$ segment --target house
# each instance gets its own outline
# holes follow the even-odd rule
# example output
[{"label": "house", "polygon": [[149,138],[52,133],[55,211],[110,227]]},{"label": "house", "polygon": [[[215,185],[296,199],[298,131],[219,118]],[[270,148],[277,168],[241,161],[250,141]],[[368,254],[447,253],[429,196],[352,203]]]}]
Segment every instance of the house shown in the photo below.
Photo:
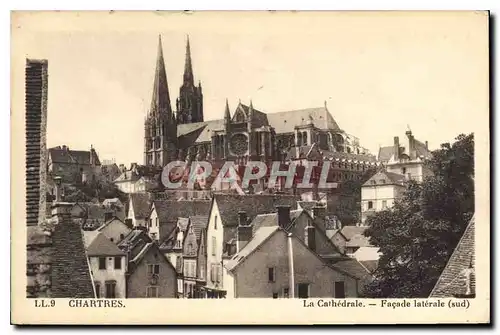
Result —
[{"label": "house", "polygon": [[117,198],[111,198],[109,199],[104,199],[102,203],[102,205],[106,211],[106,213],[112,213],[113,216],[121,220],[122,221],[124,221],[126,217],[126,213],[124,204]]},{"label": "house", "polygon": [[116,244],[125,238],[131,231],[131,230],[127,225],[117,218],[112,218],[105,223],[96,230],[100,232],[105,236],[112,242]]},{"label": "house", "polygon": [[386,168],[387,172],[399,174],[403,175],[406,180],[414,180],[421,183],[425,177],[432,174],[431,170],[425,165],[426,161],[432,158],[432,154],[428,147],[427,141],[424,143],[416,139],[415,138],[410,129],[406,131],[407,142],[402,146],[399,141],[399,137],[394,137],[394,143],[392,147],[384,147],[379,149],[379,160],[383,163]]},{"label": "house", "polygon": [[375,212],[386,210],[392,207],[396,199],[400,198],[405,193],[405,176],[402,174],[398,174],[381,170],[371,177],[362,185],[361,192],[361,221],[363,225],[367,218]]},{"label": "house", "polygon": [[[320,255],[324,255],[328,257],[337,257],[343,254],[330,240],[327,236],[325,230],[325,226],[324,207],[315,206],[313,209],[314,214],[314,218],[305,210],[290,210],[290,206],[277,206],[277,212],[273,213],[257,215],[251,223],[253,234],[261,227],[281,226],[286,231],[292,234],[306,244],[308,239],[314,239],[314,251]],[[240,220],[246,221],[246,212],[239,211]]]},{"label": "house", "polygon": [[130,170],[124,170],[113,182],[117,187],[121,191],[125,193],[142,193],[149,192],[159,187],[159,181],[161,174],[162,170],[156,167],[144,166],[139,165],[136,163],[132,163]]},{"label": "house", "polygon": [[346,240],[345,249],[346,254],[352,257],[355,252],[361,247],[371,247],[371,245],[368,238],[363,235],[365,230],[369,227],[363,226],[345,226],[339,231],[344,236]]},{"label": "house", "polygon": [[116,244],[106,237],[104,233],[98,233],[91,241],[87,248],[87,254],[96,292],[96,297],[101,298],[126,298],[126,279],[125,275],[127,271],[127,258],[125,253],[116,246]]},{"label": "house", "polygon": [[[249,233],[253,227],[248,226],[238,226],[238,252],[225,262],[223,275],[224,287],[227,291],[226,298],[305,298],[318,297],[353,298],[358,296],[358,277],[334,265],[330,264],[313,251],[314,244],[307,245],[293,234],[287,232],[280,226],[265,226],[258,229],[252,237]],[[313,239],[309,239],[309,243],[314,243]]]},{"label": "house", "polygon": [[116,163],[112,162],[102,162],[101,169],[101,178],[106,181],[108,182],[112,182],[121,175],[122,172]]},{"label": "house", "polygon": [[[186,218],[186,219],[181,230],[187,229],[187,218],[191,216],[200,215],[208,215],[210,205],[210,201],[204,200],[153,200],[152,207],[150,213],[147,219],[148,225],[147,224],[148,231],[152,239],[160,242],[165,242],[166,239],[170,240],[173,238],[177,239],[177,237],[172,235],[180,232],[173,233],[176,228],[179,218]],[[181,251],[183,246],[178,246]],[[182,241],[183,237],[179,240]]]},{"label": "house", "polygon": [[128,212],[126,217],[126,221],[127,225],[134,227],[146,227],[146,220],[150,213],[152,198],[150,193],[131,193],[129,196],[129,201]]},{"label": "house", "polygon": [[222,276],[222,270],[223,258],[230,258],[236,251],[236,237],[239,218],[238,212],[243,211],[250,222],[259,214],[270,213],[275,211],[276,206],[281,205],[286,205],[296,208],[296,202],[301,198],[296,196],[282,195],[257,194],[249,195],[241,195],[222,193],[214,193],[211,204],[208,224],[207,229],[207,274],[206,293],[208,298],[220,298],[225,296],[226,292]]},{"label": "house", "polygon": [[117,246],[126,251],[129,261],[126,279],[127,285],[127,298],[177,298],[177,274],[175,269],[162,253],[157,244],[153,242],[145,231],[141,229],[134,230],[121,241]]},{"label": "house", "polygon": [[83,219],[82,229],[87,230],[93,230],[98,228],[106,222],[110,220],[114,217],[114,213],[113,209],[107,208],[101,204],[97,203],[87,202],[76,202],[71,209],[71,213],[72,217],[77,218]]},{"label": "house", "polygon": [[67,183],[74,184],[93,179],[100,175],[100,168],[101,164],[97,153],[91,145],[90,151],[80,150],[71,150],[68,146],[64,145],[62,146],[54,147],[48,149],[48,153],[47,170],[50,175],[62,177],[62,183]]},{"label": "house", "polygon": [[474,298],[476,294],[476,283],[475,278],[476,274],[475,267],[475,217],[472,217],[453,253],[449,259],[442,273],[430,294],[429,298]]},{"label": "house", "polygon": [[184,297],[191,298],[200,298],[204,297],[204,292],[203,288],[206,282],[206,244],[204,240],[208,220],[208,216],[191,216],[189,219],[188,227],[185,233],[182,256],[183,266],[183,286]]}]

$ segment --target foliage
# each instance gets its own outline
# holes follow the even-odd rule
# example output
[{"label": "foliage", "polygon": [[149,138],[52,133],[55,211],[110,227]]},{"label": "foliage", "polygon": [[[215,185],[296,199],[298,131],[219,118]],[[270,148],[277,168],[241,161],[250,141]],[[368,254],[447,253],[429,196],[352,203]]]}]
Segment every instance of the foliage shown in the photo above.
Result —
[{"label": "foliage", "polygon": [[473,134],[458,136],[453,144],[446,143],[432,153],[433,157],[426,166],[432,171],[433,175],[424,179],[423,183],[409,182],[402,198],[396,202],[392,209],[376,213],[367,219],[367,223],[370,227],[364,232],[374,246],[379,247],[382,255],[379,261],[379,266],[375,273],[376,279],[366,288],[366,297],[388,297],[393,298],[428,297],[431,291],[463,233],[474,212],[474,143]]},{"label": "foliage", "polygon": [[108,181],[96,179],[85,183],[81,183],[76,185],[71,185],[65,192],[64,201],[73,202],[89,202],[93,199],[98,199],[101,203],[104,199],[117,198],[123,203],[126,204],[128,200],[128,196],[117,188],[116,185]]},{"label": "foliage", "polygon": [[338,204],[336,210],[336,214],[339,219],[343,225],[354,225],[360,221],[361,188],[362,185],[374,174],[374,170],[371,169],[364,172],[364,173],[359,180],[349,180],[342,182],[341,187],[341,193]]}]

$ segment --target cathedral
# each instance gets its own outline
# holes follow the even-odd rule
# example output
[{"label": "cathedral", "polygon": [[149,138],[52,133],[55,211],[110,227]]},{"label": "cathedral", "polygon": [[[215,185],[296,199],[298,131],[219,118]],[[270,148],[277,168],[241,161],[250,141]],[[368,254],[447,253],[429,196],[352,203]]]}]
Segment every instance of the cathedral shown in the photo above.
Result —
[{"label": "cathedral", "polygon": [[358,138],[347,133],[341,129],[330,113],[325,102],[323,106],[305,109],[271,113],[266,113],[254,107],[251,100],[247,105],[240,101],[232,113],[227,99],[225,105],[221,104],[221,119],[205,121],[203,111],[203,96],[201,82],[195,83],[189,38],[187,40],[183,81],[173,110],[171,103],[160,36],[159,40],[151,104],[145,122],[144,163],[148,166],[162,167],[175,160],[235,161],[243,164],[248,160],[277,161],[308,159],[312,154],[323,160],[331,160],[333,167],[337,161],[337,169],[353,171],[365,171],[365,167],[375,164],[376,158],[360,145]]}]

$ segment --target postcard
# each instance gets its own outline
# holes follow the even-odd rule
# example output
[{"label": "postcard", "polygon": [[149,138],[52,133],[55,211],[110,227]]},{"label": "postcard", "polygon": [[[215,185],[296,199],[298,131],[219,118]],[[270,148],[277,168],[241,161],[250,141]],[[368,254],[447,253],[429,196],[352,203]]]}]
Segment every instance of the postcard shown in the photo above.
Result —
[{"label": "postcard", "polygon": [[166,11],[136,12],[18,11],[11,14],[12,169],[11,246],[11,323],[22,325],[75,324],[93,325],[264,324],[393,324],[490,323],[489,18],[488,11],[296,12],[182,12]]}]

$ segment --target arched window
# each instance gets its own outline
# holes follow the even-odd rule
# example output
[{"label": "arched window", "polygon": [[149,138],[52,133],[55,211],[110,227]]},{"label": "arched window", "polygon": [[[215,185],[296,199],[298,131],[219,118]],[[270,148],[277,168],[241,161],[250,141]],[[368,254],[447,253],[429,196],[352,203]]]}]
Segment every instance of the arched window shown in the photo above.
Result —
[{"label": "arched window", "polygon": [[297,142],[298,146],[301,146],[302,144],[302,133],[299,132],[297,135]]},{"label": "arched window", "polygon": [[304,132],[302,133],[303,141],[303,145],[308,145],[307,134],[308,133]]}]

